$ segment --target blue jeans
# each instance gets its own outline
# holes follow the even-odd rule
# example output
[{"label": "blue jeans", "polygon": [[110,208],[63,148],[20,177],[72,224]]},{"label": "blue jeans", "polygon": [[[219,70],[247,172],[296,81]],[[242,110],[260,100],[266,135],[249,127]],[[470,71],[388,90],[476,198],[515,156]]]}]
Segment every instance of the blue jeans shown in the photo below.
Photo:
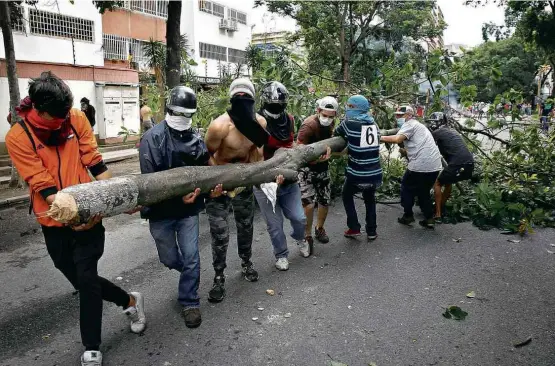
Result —
[{"label": "blue jeans", "polygon": [[375,235],[377,227],[376,220],[376,203],[375,196],[376,186],[374,185],[361,186],[353,183],[346,179],[342,191],[342,198],[347,218],[347,225],[350,230],[356,231],[360,231],[361,227],[358,218],[354,202],[354,195],[361,192],[364,200],[366,211],[366,226],[365,228],[368,235]]},{"label": "blue jeans", "polygon": [[198,242],[199,234],[199,215],[178,219],[169,219],[157,221],[150,221],[150,231],[156,243],[159,256],[160,262],[170,269],[175,269],[181,273],[178,288],[178,301],[185,307],[192,308],[200,306],[200,300],[198,295],[198,291],[200,279],[200,263]]},{"label": "blue jeans", "polygon": [[255,187],[254,194],[267,225],[268,230],[274,250],[274,254],[276,258],[287,258],[288,254],[287,241],[283,227],[284,217],[290,220],[293,230],[291,234],[292,238],[296,240],[303,240],[306,223],[306,217],[301,202],[301,191],[298,183],[293,183],[288,185],[278,187],[277,192],[277,199],[274,213],[271,203],[266,196],[263,191]]}]

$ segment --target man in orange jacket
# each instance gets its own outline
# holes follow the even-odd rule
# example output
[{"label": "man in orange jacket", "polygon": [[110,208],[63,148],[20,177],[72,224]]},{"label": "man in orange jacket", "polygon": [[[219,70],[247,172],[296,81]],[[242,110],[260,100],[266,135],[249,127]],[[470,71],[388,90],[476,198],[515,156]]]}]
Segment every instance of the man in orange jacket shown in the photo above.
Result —
[{"label": "man in orange jacket", "polygon": [[20,175],[29,185],[32,208],[42,228],[48,252],[55,265],[80,293],[80,325],[82,342],[86,349],[81,359],[82,366],[98,366],[102,364],[102,355],[100,351],[103,300],[117,304],[123,308],[130,321],[132,333],[141,333],[146,327],[143,296],[137,292],[128,293],[106,279],[98,275],[97,266],[104,249],[105,230],[98,215],[87,223],[68,227],[43,215],[55,199],[57,192],[66,187],[92,181],[88,172],[98,180],[111,178],[111,173],[102,160],[90,125],[85,115],[79,109],[72,109],[73,96],[68,86],[51,72],[43,72],[40,77],[32,80],[29,86],[29,96],[33,106],[23,106],[17,111],[23,120],[12,126],[6,137],[6,143],[10,157]]}]

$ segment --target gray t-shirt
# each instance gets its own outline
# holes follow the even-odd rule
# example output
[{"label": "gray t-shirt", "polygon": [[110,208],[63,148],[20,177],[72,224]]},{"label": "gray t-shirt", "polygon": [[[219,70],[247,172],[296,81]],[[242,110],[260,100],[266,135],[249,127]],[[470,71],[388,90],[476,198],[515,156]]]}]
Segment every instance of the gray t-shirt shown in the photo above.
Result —
[{"label": "gray t-shirt", "polygon": [[433,172],[442,170],[441,155],[430,131],[422,124],[415,119],[411,119],[403,124],[398,134],[406,137],[404,143],[407,153],[409,161],[408,166],[408,170],[415,172]]}]

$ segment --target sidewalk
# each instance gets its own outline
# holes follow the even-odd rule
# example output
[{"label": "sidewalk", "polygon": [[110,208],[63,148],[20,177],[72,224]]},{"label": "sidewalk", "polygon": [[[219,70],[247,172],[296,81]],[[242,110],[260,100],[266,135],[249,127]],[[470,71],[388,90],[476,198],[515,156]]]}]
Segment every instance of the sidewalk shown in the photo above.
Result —
[{"label": "sidewalk", "polygon": [[[112,151],[103,153],[103,158],[106,164],[111,164],[110,168],[115,176],[121,175],[139,173],[138,163],[134,164],[130,164],[130,166],[118,166],[121,164],[117,164],[129,159],[134,159],[138,157],[138,150],[134,148],[122,150]],[[29,201],[28,188],[20,189],[16,189],[4,188],[0,190],[0,209],[25,203]]]}]

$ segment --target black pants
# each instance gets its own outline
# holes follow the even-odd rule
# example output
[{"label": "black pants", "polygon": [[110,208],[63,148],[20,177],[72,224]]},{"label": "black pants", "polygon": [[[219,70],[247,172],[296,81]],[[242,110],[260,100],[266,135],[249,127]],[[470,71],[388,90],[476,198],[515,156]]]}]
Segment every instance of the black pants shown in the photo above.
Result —
[{"label": "black pants", "polygon": [[423,173],[411,171],[407,169],[402,179],[401,186],[401,205],[403,206],[405,215],[409,215],[412,216],[415,197],[418,197],[419,205],[426,219],[431,219],[433,216],[433,205],[430,191],[433,187],[440,171]]},{"label": "black pants", "polygon": [[361,192],[364,200],[366,211],[366,226],[365,228],[368,235],[375,235],[377,226],[376,221],[376,214],[375,185],[369,185],[361,186],[350,182],[346,178],[342,192],[342,197],[347,217],[347,224],[348,228],[355,231],[359,231],[361,227],[358,218],[354,202],[354,195]]},{"label": "black pants", "polygon": [[98,261],[103,254],[105,237],[105,230],[102,224],[98,224],[88,231],[77,232],[68,227],[42,227],[48,252],[55,265],[79,292],[80,302],[80,326],[82,342],[87,350],[98,350],[101,342],[101,331],[103,300],[114,303],[124,308],[128,306],[130,298],[126,292],[106,279],[98,276],[97,267]]}]

